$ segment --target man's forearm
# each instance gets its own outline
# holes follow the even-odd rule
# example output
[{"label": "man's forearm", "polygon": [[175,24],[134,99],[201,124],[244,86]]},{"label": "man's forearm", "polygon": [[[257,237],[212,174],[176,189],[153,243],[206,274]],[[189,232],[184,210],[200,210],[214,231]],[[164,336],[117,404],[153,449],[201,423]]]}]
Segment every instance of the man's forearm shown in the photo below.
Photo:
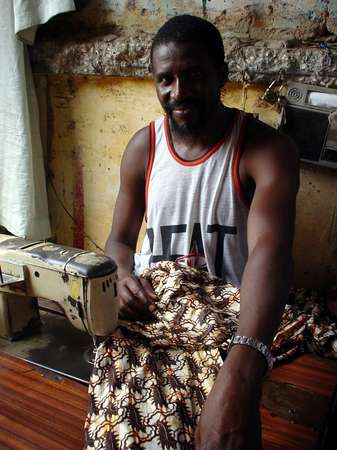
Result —
[{"label": "man's forearm", "polygon": [[[240,303],[240,319],[237,334],[256,338],[269,346],[271,344],[280,322],[289,291],[293,267],[291,252],[288,246],[272,244],[268,242],[260,242],[252,251],[247,262],[242,281]],[[228,368],[248,376],[260,376],[264,371],[266,366],[263,356],[253,349],[238,344],[230,351],[226,365]]]},{"label": "man's forearm", "polygon": [[134,250],[127,245],[123,243],[109,239],[106,244],[105,249],[105,254],[111,258],[116,262],[118,269],[118,273],[119,279],[123,279],[125,275],[132,273],[134,262]]},{"label": "man's forearm", "polygon": [[257,245],[251,254],[247,262],[242,281],[240,301],[241,306],[240,311],[240,319],[238,331],[239,334],[246,334],[262,341],[267,345],[270,345],[279,324],[288,297],[293,270],[293,263],[290,249],[281,244],[270,244],[266,242]]}]

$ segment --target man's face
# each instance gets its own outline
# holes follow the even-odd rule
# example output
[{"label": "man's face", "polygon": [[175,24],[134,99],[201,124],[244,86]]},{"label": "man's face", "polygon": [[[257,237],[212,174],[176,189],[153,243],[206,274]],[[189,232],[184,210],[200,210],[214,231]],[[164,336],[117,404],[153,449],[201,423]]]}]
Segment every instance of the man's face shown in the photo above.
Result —
[{"label": "man's face", "polygon": [[179,133],[196,135],[200,134],[208,121],[212,120],[212,114],[220,103],[220,92],[224,79],[224,72],[214,64],[205,47],[191,43],[177,44],[172,42],[155,47],[152,58],[152,69],[158,98],[164,110],[167,114],[174,130]]}]

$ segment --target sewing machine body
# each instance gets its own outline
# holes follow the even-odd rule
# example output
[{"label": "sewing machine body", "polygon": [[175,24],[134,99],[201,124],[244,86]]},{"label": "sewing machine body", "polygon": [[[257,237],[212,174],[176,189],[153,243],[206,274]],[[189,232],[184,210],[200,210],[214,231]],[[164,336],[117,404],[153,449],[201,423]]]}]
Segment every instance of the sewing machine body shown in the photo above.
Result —
[{"label": "sewing machine body", "polygon": [[115,263],[108,257],[91,252],[46,242],[35,242],[11,236],[0,234],[0,336],[13,338],[37,316],[33,301],[37,297],[55,301],[61,306],[72,325],[93,335],[104,336],[112,333],[116,327],[118,318],[117,283],[117,269]]}]

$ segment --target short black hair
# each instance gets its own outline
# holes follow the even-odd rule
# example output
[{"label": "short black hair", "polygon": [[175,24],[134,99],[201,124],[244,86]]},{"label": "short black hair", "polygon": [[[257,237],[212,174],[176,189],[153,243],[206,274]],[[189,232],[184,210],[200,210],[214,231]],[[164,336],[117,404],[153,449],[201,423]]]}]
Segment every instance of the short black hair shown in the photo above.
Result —
[{"label": "short black hair", "polygon": [[218,29],[210,22],[202,18],[190,15],[180,15],[172,18],[165,23],[158,31],[154,37],[151,49],[151,67],[154,49],[160,45],[172,42],[177,43],[190,43],[203,45],[207,50],[211,58],[213,59],[215,66],[220,68],[224,63],[224,49],[222,37]]}]

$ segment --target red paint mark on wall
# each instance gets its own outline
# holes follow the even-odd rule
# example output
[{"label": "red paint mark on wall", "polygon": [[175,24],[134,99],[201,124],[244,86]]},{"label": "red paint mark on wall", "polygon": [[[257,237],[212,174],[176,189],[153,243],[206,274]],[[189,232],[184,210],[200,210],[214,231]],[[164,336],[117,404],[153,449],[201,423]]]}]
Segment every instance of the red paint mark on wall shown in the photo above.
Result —
[{"label": "red paint mark on wall", "polygon": [[78,150],[75,150],[74,155],[74,166],[73,205],[73,211],[75,223],[74,222],[73,239],[73,247],[84,249],[84,239],[85,235],[84,228],[84,199],[83,176],[83,166],[80,160],[80,156]]}]

